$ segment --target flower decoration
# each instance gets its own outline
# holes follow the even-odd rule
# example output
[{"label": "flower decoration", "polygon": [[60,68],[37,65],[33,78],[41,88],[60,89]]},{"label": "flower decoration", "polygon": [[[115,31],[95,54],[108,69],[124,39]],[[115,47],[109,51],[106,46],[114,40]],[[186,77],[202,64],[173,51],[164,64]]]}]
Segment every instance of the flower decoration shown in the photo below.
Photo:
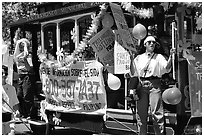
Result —
[{"label": "flower decoration", "polygon": [[196,18],[196,25],[197,23],[196,28],[198,30],[202,30],[202,15],[198,15]]},{"label": "flower decoration", "polygon": [[190,42],[186,42],[186,38],[184,38],[183,41],[181,40],[178,41],[178,52],[183,54],[181,55],[186,59],[189,64],[190,64],[190,61],[188,60],[195,60],[195,58],[191,53],[190,49],[188,49],[191,45],[191,43]]},{"label": "flower decoration", "polygon": [[46,55],[47,57],[46,53],[39,53],[38,56],[40,62],[45,62],[47,59]]},{"label": "flower decoration", "polygon": [[186,38],[183,38],[183,40],[179,40],[178,43],[178,52],[182,52],[183,49],[186,49],[191,46],[191,43],[190,42],[186,42]]},{"label": "flower decoration", "polygon": [[55,125],[59,125],[60,124],[62,120],[60,118],[61,114],[56,112],[56,114],[53,114],[53,119],[52,119],[55,124]]},{"label": "flower decoration", "polygon": [[121,4],[122,8],[123,8],[127,11],[139,17],[140,18],[152,18],[153,16],[153,9],[151,8],[145,9],[143,8],[139,9],[134,6],[134,4],[133,6],[131,2],[122,2]]},{"label": "flower decoration", "polygon": [[75,30],[75,26],[71,32],[71,39],[72,39],[74,43],[76,43],[77,37],[76,31]]},{"label": "flower decoration", "polygon": [[46,123],[48,123],[48,119],[46,114],[45,113],[46,108],[47,104],[46,100],[42,100],[40,103],[40,112],[41,120],[45,120]]},{"label": "flower decoration", "polygon": [[62,48],[56,52],[57,58],[58,63],[61,64],[61,63],[64,59],[63,48]]},{"label": "flower decoration", "polygon": [[188,7],[202,7],[202,2],[177,2],[180,4],[184,5]]},{"label": "flower decoration", "polygon": [[100,24],[101,17],[102,18],[105,14],[107,9],[107,5],[105,3],[101,5],[100,6],[100,11],[98,15],[96,17],[96,14],[92,14],[91,16],[92,20],[92,23],[88,30],[87,31],[85,36],[84,34],[82,41],[80,41],[78,46],[73,52],[70,56],[65,59],[66,61],[71,60],[68,62],[74,61],[77,55],[85,50],[86,47],[88,47],[88,42],[91,37],[98,32],[97,31],[97,30]]},{"label": "flower decoration", "polygon": [[183,57],[186,59],[189,64],[191,64],[190,61],[191,60],[195,60],[195,57],[192,55],[190,50],[188,49],[183,49]]},{"label": "flower decoration", "polygon": [[163,7],[164,11],[168,11],[169,8],[173,7],[173,4],[175,3],[171,2],[162,2],[160,5]]}]

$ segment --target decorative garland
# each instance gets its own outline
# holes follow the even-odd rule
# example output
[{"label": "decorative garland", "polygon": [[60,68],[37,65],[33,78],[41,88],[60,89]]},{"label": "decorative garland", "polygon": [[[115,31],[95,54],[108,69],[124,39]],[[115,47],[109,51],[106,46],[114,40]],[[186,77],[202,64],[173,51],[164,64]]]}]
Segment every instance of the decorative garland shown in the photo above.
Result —
[{"label": "decorative garland", "polygon": [[188,7],[195,7],[202,8],[202,2],[177,2],[180,4],[184,5]]},{"label": "decorative garland", "polygon": [[98,26],[100,25],[100,21],[103,16],[105,15],[108,5],[105,4],[105,3],[102,5],[100,5],[100,10],[101,10],[97,16],[96,15],[96,14],[91,15],[92,21],[91,27],[89,27],[89,28],[86,33],[86,34],[83,39],[79,44],[79,45],[72,54],[73,57],[77,57],[75,56],[79,54],[78,53],[82,52],[85,48],[86,47],[87,47],[88,40],[95,34],[97,33]]},{"label": "decorative garland", "polygon": [[[79,42],[79,43],[78,47],[74,50],[72,54],[68,56],[64,56],[64,55],[62,52],[62,50],[56,52],[59,57],[57,58],[61,58],[64,60],[58,60],[58,63],[62,65],[59,66],[71,65],[70,64],[77,60],[77,56],[84,51],[87,46],[88,48],[88,41],[89,41],[91,37],[97,33],[97,30],[100,25],[100,22],[103,17],[106,13],[108,5],[105,3],[101,5],[100,6],[100,11],[98,15],[96,17],[96,14],[91,15],[92,21],[92,23],[88,30],[87,29],[86,35],[83,36],[83,40]],[[153,8],[143,9],[144,8],[139,9],[134,6],[131,2],[121,2],[121,7],[125,9],[127,11],[139,17],[140,18],[152,18],[153,16]],[[187,2],[183,3],[181,2],[179,3],[185,5],[189,6],[193,6],[202,7],[202,3],[194,2]],[[76,42],[76,32],[74,28],[71,32],[73,42]],[[40,53],[38,56],[41,61],[45,61],[46,54],[46,53]],[[160,4],[161,5],[164,7],[165,3],[164,5],[165,2]],[[44,54],[45,54],[45,55],[41,55]]]},{"label": "decorative garland", "polygon": [[133,5],[132,4],[131,2],[122,2],[121,4],[122,8],[123,8],[127,11],[139,17],[140,18],[152,18],[153,16],[153,8],[143,9],[144,8],[139,9],[137,8]]},{"label": "decorative garland", "polygon": [[[62,59],[63,60],[58,60],[59,65],[62,66],[68,65],[72,63],[76,60],[77,60],[77,55],[85,50],[86,47],[88,47],[88,42],[91,37],[97,33],[97,30],[100,24],[100,22],[103,17],[106,13],[108,5],[105,3],[101,5],[100,6],[100,11],[98,15],[96,17],[96,14],[91,15],[92,20],[92,24],[91,25],[87,31],[85,36],[84,36],[82,41],[80,43],[79,41],[79,46],[75,49],[71,55],[67,56],[64,57],[64,53],[63,55],[62,50],[56,52],[57,56],[59,56],[58,59]],[[148,9],[138,9],[134,7],[131,3],[132,2],[122,2],[121,4],[123,8],[124,8],[130,12],[131,12],[134,14],[135,14],[141,18],[148,18],[153,17],[153,10],[152,8]],[[76,37],[75,30],[74,28],[71,32],[72,38],[74,42],[76,41]],[[45,61],[45,55],[41,55],[47,53],[41,53],[37,56],[39,56],[40,61]]]}]

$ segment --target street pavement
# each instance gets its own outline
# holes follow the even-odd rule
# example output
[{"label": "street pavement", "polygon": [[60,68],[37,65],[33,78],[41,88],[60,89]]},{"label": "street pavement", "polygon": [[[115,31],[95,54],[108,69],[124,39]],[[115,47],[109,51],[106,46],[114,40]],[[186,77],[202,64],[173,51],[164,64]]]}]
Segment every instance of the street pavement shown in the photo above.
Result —
[{"label": "street pavement", "polygon": [[[57,127],[56,125],[55,130],[52,134],[53,135],[93,135],[94,133],[86,131],[75,129],[74,129],[67,127]],[[15,135],[37,135],[35,134],[30,132],[30,130],[22,123],[16,123],[15,128]],[[26,124],[29,128],[30,128],[30,124]]]}]

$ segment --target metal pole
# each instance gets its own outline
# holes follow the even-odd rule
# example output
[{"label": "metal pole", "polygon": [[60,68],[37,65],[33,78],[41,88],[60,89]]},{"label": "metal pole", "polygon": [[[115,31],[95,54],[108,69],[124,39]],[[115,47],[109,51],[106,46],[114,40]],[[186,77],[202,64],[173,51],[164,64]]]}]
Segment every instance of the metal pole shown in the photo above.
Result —
[{"label": "metal pole", "polygon": [[[15,110],[2,98],[2,101],[6,103],[9,108],[11,109],[14,114],[15,114]],[[21,118],[18,119],[25,125],[28,130],[30,130],[31,133],[33,133],[33,132],[26,124]]]},{"label": "metal pole", "polygon": [[[172,22],[172,48],[175,49],[175,22]],[[176,79],[175,68],[175,52],[172,56],[172,61],[173,75],[173,79],[175,80]]]},{"label": "metal pole", "polygon": [[137,134],[138,134],[138,132],[132,129],[119,121],[112,117],[107,114],[107,116],[114,120],[121,125],[125,127],[131,131]]},{"label": "metal pole", "polygon": [[[127,78],[125,78],[125,98],[127,96],[127,84],[128,86],[127,82]],[[127,100],[125,99],[125,110],[127,110]]]}]

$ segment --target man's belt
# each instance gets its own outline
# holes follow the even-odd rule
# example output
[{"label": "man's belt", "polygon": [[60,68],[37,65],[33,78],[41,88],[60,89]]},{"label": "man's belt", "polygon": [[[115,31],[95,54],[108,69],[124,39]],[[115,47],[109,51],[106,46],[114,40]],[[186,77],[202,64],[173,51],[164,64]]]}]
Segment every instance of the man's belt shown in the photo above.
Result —
[{"label": "man's belt", "polygon": [[140,78],[142,81],[147,80],[151,80],[160,79],[162,79],[156,76],[151,76],[149,77],[140,77]]}]

